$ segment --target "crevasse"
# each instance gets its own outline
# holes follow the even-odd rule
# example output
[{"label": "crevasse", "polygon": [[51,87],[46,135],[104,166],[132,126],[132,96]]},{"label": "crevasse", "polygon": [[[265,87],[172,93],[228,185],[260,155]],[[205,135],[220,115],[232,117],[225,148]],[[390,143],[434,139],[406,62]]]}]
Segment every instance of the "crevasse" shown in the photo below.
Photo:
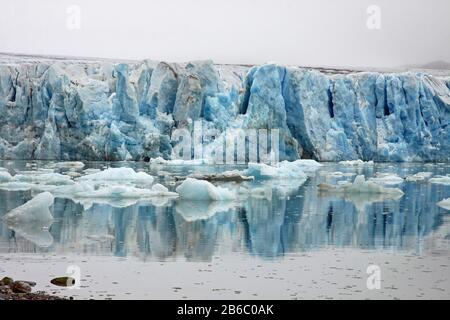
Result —
[{"label": "crevasse", "polygon": [[310,158],[321,161],[336,161],[357,159],[380,161],[450,161],[450,76],[444,73],[406,72],[399,73],[346,71],[330,72],[308,68],[289,67],[272,64],[251,67],[226,65],[216,65],[211,61],[196,61],[182,64],[159,62],[149,60],[121,62],[101,60],[65,59],[0,55],[0,159],[94,160],[147,160],[161,156],[166,159],[173,157],[173,148],[177,142],[171,139],[171,133],[179,127],[193,131],[193,121],[201,121],[203,130],[218,130],[222,132],[235,128],[280,129],[280,160]]}]

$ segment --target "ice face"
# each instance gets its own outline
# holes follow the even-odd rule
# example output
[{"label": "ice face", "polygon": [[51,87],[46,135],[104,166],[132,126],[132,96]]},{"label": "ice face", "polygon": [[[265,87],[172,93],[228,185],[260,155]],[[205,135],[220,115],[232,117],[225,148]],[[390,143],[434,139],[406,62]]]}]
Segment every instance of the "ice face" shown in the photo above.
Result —
[{"label": "ice face", "polygon": [[216,65],[211,61],[197,61],[183,64],[151,61],[135,61],[77,60],[27,57],[0,55],[0,159],[96,160],[147,160],[158,157],[174,160],[173,149],[179,143],[170,136],[175,129],[184,128],[191,133],[193,129],[193,121],[201,121],[205,131],[217,130],[219,136],[234,129],[279,129],[279,156],[281,161],[308,158],[323,161],[450,161],[450,76],[442,72],[436,75],[418,72],[412,73],[363,72],[344,70],[332,73],[325,71],[269,64],[255,67]]}]

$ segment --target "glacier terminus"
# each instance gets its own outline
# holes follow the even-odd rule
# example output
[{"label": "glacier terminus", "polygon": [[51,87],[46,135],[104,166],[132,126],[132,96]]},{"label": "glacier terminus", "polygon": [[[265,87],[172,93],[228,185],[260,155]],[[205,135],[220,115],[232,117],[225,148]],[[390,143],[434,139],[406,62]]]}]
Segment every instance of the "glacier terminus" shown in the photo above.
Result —
[{"label": "glacier terminus", "polygon": [[[257,66],[219,65],[207,60],[184,63],[168,63],[149,60],[137,61],[115,61],[103,59],[40,57],[0,54],[0,159],[50,160],[147,161],[153,158],[173,159],[178,140],[173,139],[173,131],[182,127],[192,133],[195,122],[201,123],[201,130],[218,132],[217,137],[232,129],[279,129],[279,160],[313,159],[319,161],[337,161],[350,160],[406,162],[450,162],[450,72],[429,72],[422,70],[404,72],[343,70],[284,66],[273,63]],[[206,145],[215,143],[206,139],[201,142]]]}]

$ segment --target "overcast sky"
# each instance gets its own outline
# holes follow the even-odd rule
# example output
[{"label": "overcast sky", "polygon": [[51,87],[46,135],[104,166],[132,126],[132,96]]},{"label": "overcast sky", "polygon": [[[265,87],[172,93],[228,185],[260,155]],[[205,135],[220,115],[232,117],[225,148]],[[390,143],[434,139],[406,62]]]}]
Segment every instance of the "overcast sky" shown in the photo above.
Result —
[{"label": "overcast sky", "polygon": [[[0,5],[0,52],[7,52],[135,59],[147,58],[170,61],[183,61],[209,58],[218,63],[234,63],[253,64],[275,61],[279,63],[312,66],[355,66],[390,67],[413,64],[421,64],[436,60],[450,60],[450,0],[120,0],[19,0],[9,1],[1,0]],[[374,15],[367,13],[367,7],[376,4],[380,9],[380,29],[368,29],[367,22],[373,27]]]}]

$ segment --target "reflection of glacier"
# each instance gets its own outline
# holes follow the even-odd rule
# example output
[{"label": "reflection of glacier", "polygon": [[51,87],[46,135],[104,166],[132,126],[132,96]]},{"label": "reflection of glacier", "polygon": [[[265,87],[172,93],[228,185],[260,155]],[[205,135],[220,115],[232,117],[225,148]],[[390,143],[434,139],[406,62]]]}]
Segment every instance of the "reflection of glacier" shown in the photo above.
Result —
[{"label": "reflection of glacier", "polygon": [[[84,254],[113,254],[117,256],[138,256],[144,259],[168,260],[183,257],[190,261],[209,260],[215,254],[242,252],[267,258],[279,256],[283,254],[315,249],[327,246],[408,250],[419,250],[423,239],[442,224],[446,211],[435,204],[439,199],[450,195],[450,191],[446,186],[406,183],[403,188],[406,195],[399,200],[389,200],[377,198],[342,198],[319,194],[315,183],[309,182],[289,198],[272,195],[272,199],[251,198],[239,205],[228,206],[207,204],[203,205],[184,203],[157,207],[149,204],[138,204],[123,208],[117,208],[102,204],[95,204],[85,212],[82,206],[67,199],[57,199],[53,208],[55,221],[47,234],[38,228],[27,227],[28,236],[24,237],[16,228],[23,229],[19,226],[11,229],[4,225],[0,227],[0,250],[5,251],[53,251],[59,253],[74,252]],[[0,211],[1,215],[28,200],[31,196],[24,192],[13,197],[11,193],[1,193]],[[53,241],[42,245],[42,234]],[[195,210],[199,210],[199,219],[194,219]]]}]

